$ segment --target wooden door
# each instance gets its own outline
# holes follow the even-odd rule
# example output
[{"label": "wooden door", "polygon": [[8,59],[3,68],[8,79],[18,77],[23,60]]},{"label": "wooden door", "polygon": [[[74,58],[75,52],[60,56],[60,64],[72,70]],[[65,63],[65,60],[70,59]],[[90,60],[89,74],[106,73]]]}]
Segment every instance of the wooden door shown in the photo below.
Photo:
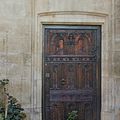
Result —
[{"label": "wooden door", "polygon": [[72,111],[78,111],[78,116],[75,120],[100,120],[100,105],[101,107],[100,96],[101,85],[100,78],[100,42],[100,26],[73,26],[47,25],[49,26],[44,26],[44,45],[43,51],[44,49],[43,58],[43,120],[66,120],[68,116],[68,113]]}]

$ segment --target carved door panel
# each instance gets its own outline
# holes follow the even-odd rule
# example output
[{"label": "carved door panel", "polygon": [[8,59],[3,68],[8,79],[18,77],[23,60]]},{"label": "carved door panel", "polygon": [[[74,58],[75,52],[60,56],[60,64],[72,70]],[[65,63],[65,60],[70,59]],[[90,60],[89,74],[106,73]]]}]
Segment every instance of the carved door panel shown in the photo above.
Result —
[{"label": "carved door panel", "polygon": [[100,30],[100,26],[49,26],[49,25],[44,27],[44,38],[43,71],[43,120],[66,120],[69,112],[74,111],[78,111],[78,115],[76,119],[77,120],[100,120],[100,64]]}]

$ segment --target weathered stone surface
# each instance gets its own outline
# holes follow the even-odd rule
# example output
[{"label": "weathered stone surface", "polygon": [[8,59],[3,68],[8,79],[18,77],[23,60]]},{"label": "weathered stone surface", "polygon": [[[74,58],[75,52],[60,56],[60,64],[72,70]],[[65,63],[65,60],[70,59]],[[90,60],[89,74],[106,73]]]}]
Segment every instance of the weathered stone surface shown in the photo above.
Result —
[{"label": "weathered stone surface", "polygon": [[[71,21],[75,22],[88,23],[96,24],[101,22],[102,26],[103,26],[102,31],[102,75],[102,115],[101,120],[120,120],[120,111],[118,107],[120,103],[119,98],[119,92],[120,92],[119,88],[120,84],[119,79],[115,79],[120,77],[120,11],[120,1],[118,0],[57,0],[1,0],[0,3],[0,78],[6,78],[10,79],[10,87],[9,89],[11,94],[12,94],[20,100],[25,108],[28,114],[28,119],[35,120],[41,120],[41,101],[42,93],[41,95],[42,81],[41,77],[42,73],[42,38],[41,40],[42,33],[42,29],[39,28],[41,24],[40,22],[45,19],[48,23],[50,21],[51,23],[56,21],[66,23]],[[60,16],[54,15],[52,17],[50,13],[44,14],[46,17],[38,16],[39,13],[48,12],[56,12],[59,11],[66,11],[66,13],[61,13],[64,15],[58,15]],[[85,15],[77,15],[79,14],[83,13],[88,13]],[[72,11],[76,12],[77,14],[76,16]],[[47,18],[46,16],[51,16]],[[98,16],[101,15],[102,17]]]},{"label": "weathered stone surface", "polygon": [[120,52],[118,51],[116,52],[114,52],[114,75],[119,77],[120,75]]}]

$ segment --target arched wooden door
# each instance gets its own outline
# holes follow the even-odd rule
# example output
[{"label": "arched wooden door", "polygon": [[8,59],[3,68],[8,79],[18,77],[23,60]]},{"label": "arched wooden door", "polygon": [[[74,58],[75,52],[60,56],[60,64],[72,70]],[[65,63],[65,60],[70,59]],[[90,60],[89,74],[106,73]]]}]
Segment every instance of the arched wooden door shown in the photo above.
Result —
[{"label": "arched wooden door", "polygon": [[101,88],[100,67],[101,63],[100,52],[101,45],[100,38],[101,35],[100,26],[74,26],[46,25],[48,26],[44,26],[44,43],[43,52],[44,50],[43,59],[43,120],[66,120],[69,112],[74,111],[78,111],[78,116],[76,120],[100,120],[100,112],[101,102],[100,103],[101,96],[100,98],[101,92],[100,94]]}]

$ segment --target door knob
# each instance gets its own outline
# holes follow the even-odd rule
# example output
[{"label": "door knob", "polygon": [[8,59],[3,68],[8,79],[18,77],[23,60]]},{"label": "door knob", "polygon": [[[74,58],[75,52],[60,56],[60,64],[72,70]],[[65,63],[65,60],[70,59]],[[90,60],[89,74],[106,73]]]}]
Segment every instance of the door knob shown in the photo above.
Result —
[{"label": "door knob", "polygon": [[65,81],[66,83],[65,79],[62,79],[61,81],[61,85],[65,85]]}]

